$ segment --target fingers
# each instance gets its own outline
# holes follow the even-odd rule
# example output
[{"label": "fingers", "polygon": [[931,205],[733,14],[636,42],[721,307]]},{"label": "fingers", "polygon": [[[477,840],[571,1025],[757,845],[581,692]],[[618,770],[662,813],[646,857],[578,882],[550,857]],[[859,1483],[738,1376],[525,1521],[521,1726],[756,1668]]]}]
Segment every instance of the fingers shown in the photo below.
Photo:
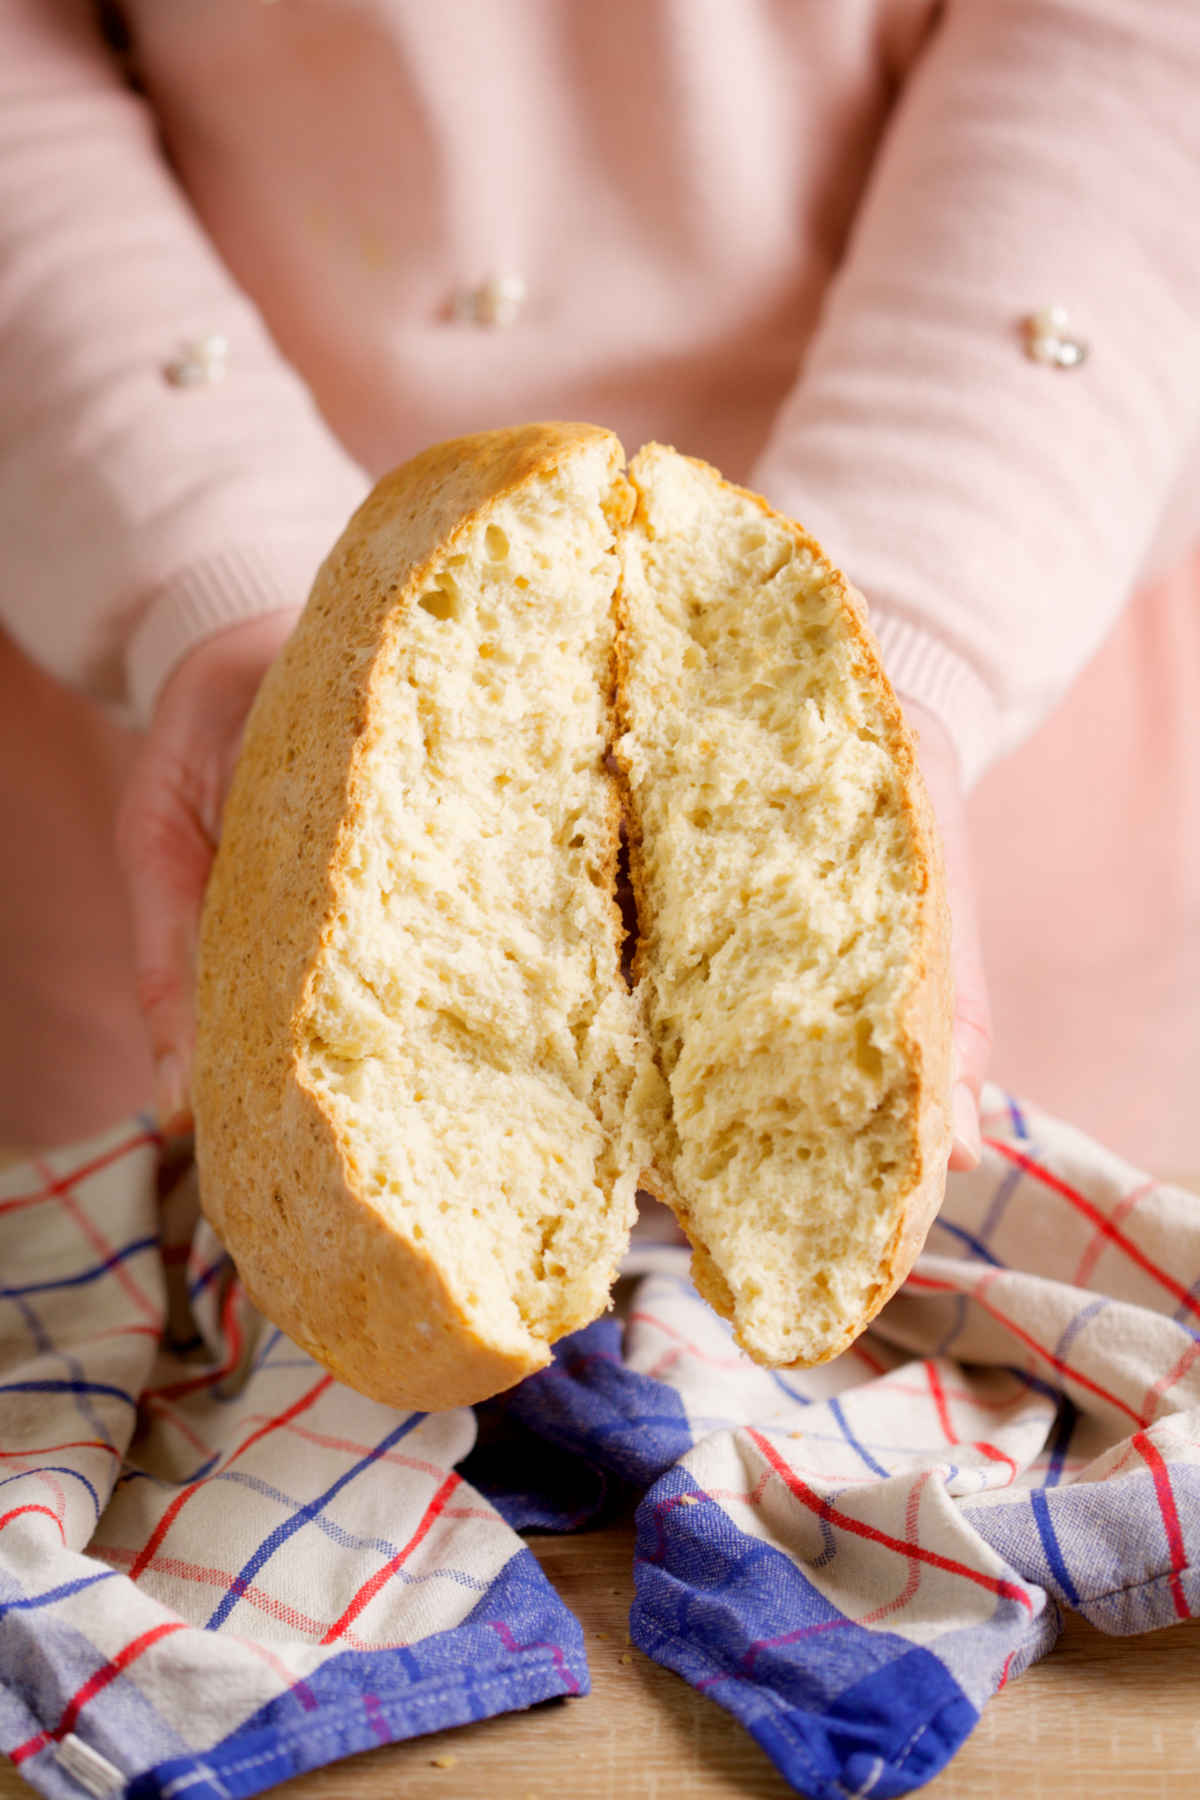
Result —
[{"label": "fingers", "polygon": [[[956,1073],[951,1098],[951,1114],[953,1137],[949,1166],[952,1171],[968,1171],[976,1167],[982,1155],[982,1139],[980,1115],[981,1074],[967,1075]],[[977,1029],[968,1022],[956,1018],[954,1043],[956,1071],[961,1071],[964,1066],[962,1046],[977,1040]]]},{"label": "fingers", "polygon": [[992,1037],[990,1007],[969,870],[965,860],[965,826],[960,854],[955,855],[952,874],[949,858],[947,872],[948,895],[952,918],[952,953],[956,992],[956,1008],[953,1031],[955,1077],[952,1098],[953,1147],[949,1167],[966,1171],[978,1165],[982,1151],[979,1103],[990,1059]]},{"label": "fingers", "polygon": [[213,858],[213,844],[194,803],[187,772],[156,745],[147,745],[135,769],[118,816],[117,845],[131,903],[138,999],[147,1026],[155,1068],[156,1106],[161,1127],[170,1133],[186,1130],[190,1123],[189,1086],[194,1034],[192,993],[197,926],[204,891]]},{"label": "fingers", "polygon": [[146,1022],[155,1064],[159,1120],[165,1130],[182,1131],[192,1124],[189,1091],[194,1048],[194,964],[202,902],[214,858],[221,814],[249,708],[265,673],[293,629],[299,610],[291,607],[256,617],[216,634],[187,655],[168,678],[122,800],[117,822],[117,849],[128,892],[133,926],[139,1002]]},{"label": "fingers", "polygon": [[949,1168],[967,1171],[978,1164],[982,1148],[979,1109],[980,1092],[989,1066],[992,1036],[990,1007],[970,867],[965,804],[954,745],[938,719],[907,699],[903,707],[917,737],[920,766],[940,832],[952,929],[952,962],[956,993],[956,1008],[953,1029],[954,1073],[951,1101],[953,1144]]},{"label": "fingers", "polygon": [[952,1105],[954,1140],[950,1168],[967,1171],[978,1164],[982,1151],[979,1102],[990,1059],[992,1037],[990,1007],[969,872],[964,859],[957,861],[954,876],[947,872],[948,892],[952,915],[952,952],[956,991],[956,1009],[953,1030],[954,1068],[955,1072]]}]

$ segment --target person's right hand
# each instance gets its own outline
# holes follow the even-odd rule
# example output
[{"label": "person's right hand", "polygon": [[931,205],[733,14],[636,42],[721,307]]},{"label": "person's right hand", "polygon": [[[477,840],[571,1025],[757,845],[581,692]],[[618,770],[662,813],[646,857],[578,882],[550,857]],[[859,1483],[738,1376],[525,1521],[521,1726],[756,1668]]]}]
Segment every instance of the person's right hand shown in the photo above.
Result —
[{"label": "person's right hand", "polygon": [[991,1017],[970,868],[965,802],[956,747],[941,720],[920,705],[900,695],[902,708],[917,741],[918,760],[941,836],[952,928],[952,965],[957,990],[953,1036],[955,1071],[952,1105],[954,1139],[950,1168],[973,1169],[981,1154],[979,1100],[991,1053]]},{"label": "person's right hand", "polygon": [[219,836],[221,814],[251,704],[264,675],[296,623],[300,609],[270,613],[222,631],[191,651],[169,676],[158,699],[147,735],[128,779],[117,815],[117,850],[131,905],[139,1003],[147,1026],[154,1061],[158,1120],[165,1131],[184,1131],[190,1122],[189,1091],[194,1039],[193,991],[194,958],[202,900]]}]

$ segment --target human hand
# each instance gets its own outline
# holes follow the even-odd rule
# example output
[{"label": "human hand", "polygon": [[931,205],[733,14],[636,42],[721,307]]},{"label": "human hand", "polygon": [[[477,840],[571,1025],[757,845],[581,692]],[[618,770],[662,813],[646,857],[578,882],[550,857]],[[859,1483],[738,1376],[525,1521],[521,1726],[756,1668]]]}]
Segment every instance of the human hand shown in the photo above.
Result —
[{"label": "human hand", "polygon": [[296,623],[299,610],[276,611],[224,630],[192,650],[170,675],[158,699],[151,723],[124,789],[117,816],[117,851],[131,906],[139,1003],[147,1026],[154,1061],[157,1111],[162,1129],[177,1133],[190,1125],[189,1087],[194,1041],[193,966],[202,900],[219,836],[220,819],[250,706],[262,679]]},{"label": "human hand", "polygon": [[[118,855],[130,897],[139,999],[154,1055],[158,1113],[164,1129],[182,1130],[191,1122],[188,1095],[194,1036],[193,965],[201,905],[218,838],[220,818],[250,705],[265,673],[296,624],[298,609],[271,613],[224,631],[192,651],[170,676],[159,698],[149,731],[126,784],[117,819]],[[917,740],[919,760],[941,836],[953,930],[953,964],[956,983],[953,1168],[972,1168],[979,1157],[978,1100],[991,1045],[990,1015],[969,867],[965,810],[955,747],[941,722],[917,702],[901,700]]]},{"label": "human hand", "polygon": [[952,1115],[954,1137],[950,1169],[968,1170],[976,1165],[981,1153],[979,1099],[991,1052],[991,1019],[970,868],[965,802],[957,750],[947,730],[936,716],[917,703],[901,696],[901,706],[917,741],[918,760],[942,839],[947,895],[952,920],[952,963],[956,987]]}]

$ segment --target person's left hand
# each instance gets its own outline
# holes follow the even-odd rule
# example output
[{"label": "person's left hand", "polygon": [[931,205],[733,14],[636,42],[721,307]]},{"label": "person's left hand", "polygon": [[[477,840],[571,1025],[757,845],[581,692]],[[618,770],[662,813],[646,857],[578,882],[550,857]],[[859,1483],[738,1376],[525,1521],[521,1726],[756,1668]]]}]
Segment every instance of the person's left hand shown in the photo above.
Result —
[{"label": "person's left hand", "polygon": [[148,1028],[155,1069],[156,1100],[160,1126],[169,1133],[185,1130],[190,1122],[189,1089],[194,1039],[193,990],[195,952],[201,906],[218,839],[221,816],[248,712],[263,677],[294,627],[300,609],[273,612],[222,631],[192,650],[170,675],[158,699],[147,735],[125,786],[117,816],[117,850],[131,905],[139,1003]]},{"label": "person's left hand", "polygon": [[991,1053],[991,1016],[970,870],[966,809],[957,751],[943,723],[919,704],[900,695],[901,706],[917,741],[918,759],[941,836],[952,928],[952,965],[957,990],[953,1035],[955,1072],[952,1105],[954,1140],[949,1167],[964,1170],[975,1167],[981,1154],[979,1100]]},{"label": "person's left hand", "polygon": [[[221,632],[192,651],[168,678],[123,794],[117,821],[118,852],[131,903],[139,999],[155,1058],[157,1111],[164,1129],[181,1131],[190,1123],[189,1087],[194,1035],[193,999],[194,957],[201,906],[219,835],[220,818],[249,709],[263,676],[295,626],[298,609],[271,613]],[[918,743],[919,760],[942,839],[953,931],[953,964],[956,983],[953,1168],[971,1168],[979,1158],[978,1100],[991,1046],[990,1014],[969,869],[965,808],[955,747],[941,722],[918,703],[901,700]]]}]

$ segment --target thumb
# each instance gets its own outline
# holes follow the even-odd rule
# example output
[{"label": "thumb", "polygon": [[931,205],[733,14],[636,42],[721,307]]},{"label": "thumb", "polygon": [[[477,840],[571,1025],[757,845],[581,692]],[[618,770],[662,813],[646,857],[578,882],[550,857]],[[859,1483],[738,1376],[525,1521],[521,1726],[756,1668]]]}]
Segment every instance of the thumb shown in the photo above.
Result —
[{"label": "thumb", "polygon": [[298,615],[296,608],[282,608],[224,629],[189,652],[169,676],[158,699],[149,729],[126,785],[117,816],[117,851],[130,901],[139,1001],[145,1018],[155,1063],[160,1124],[168,1130],[184,1130],[191,1122],[188,1095],[194,1046],[194,960],[202,903],[215,852],[223,806],[250,706],[266,671],[288,637]]},{"label": "thumb", "polygon": [[190,1125],[189,1085],[194,1037],[193,970],[199,912],[215,849],[185,767],[155,746],[146,745],[132,773],[117,818],[117,850],[130,898],[138,998],[147,1026],[155,1068],[156,1105],[162,1129],[181,1132]]}]

